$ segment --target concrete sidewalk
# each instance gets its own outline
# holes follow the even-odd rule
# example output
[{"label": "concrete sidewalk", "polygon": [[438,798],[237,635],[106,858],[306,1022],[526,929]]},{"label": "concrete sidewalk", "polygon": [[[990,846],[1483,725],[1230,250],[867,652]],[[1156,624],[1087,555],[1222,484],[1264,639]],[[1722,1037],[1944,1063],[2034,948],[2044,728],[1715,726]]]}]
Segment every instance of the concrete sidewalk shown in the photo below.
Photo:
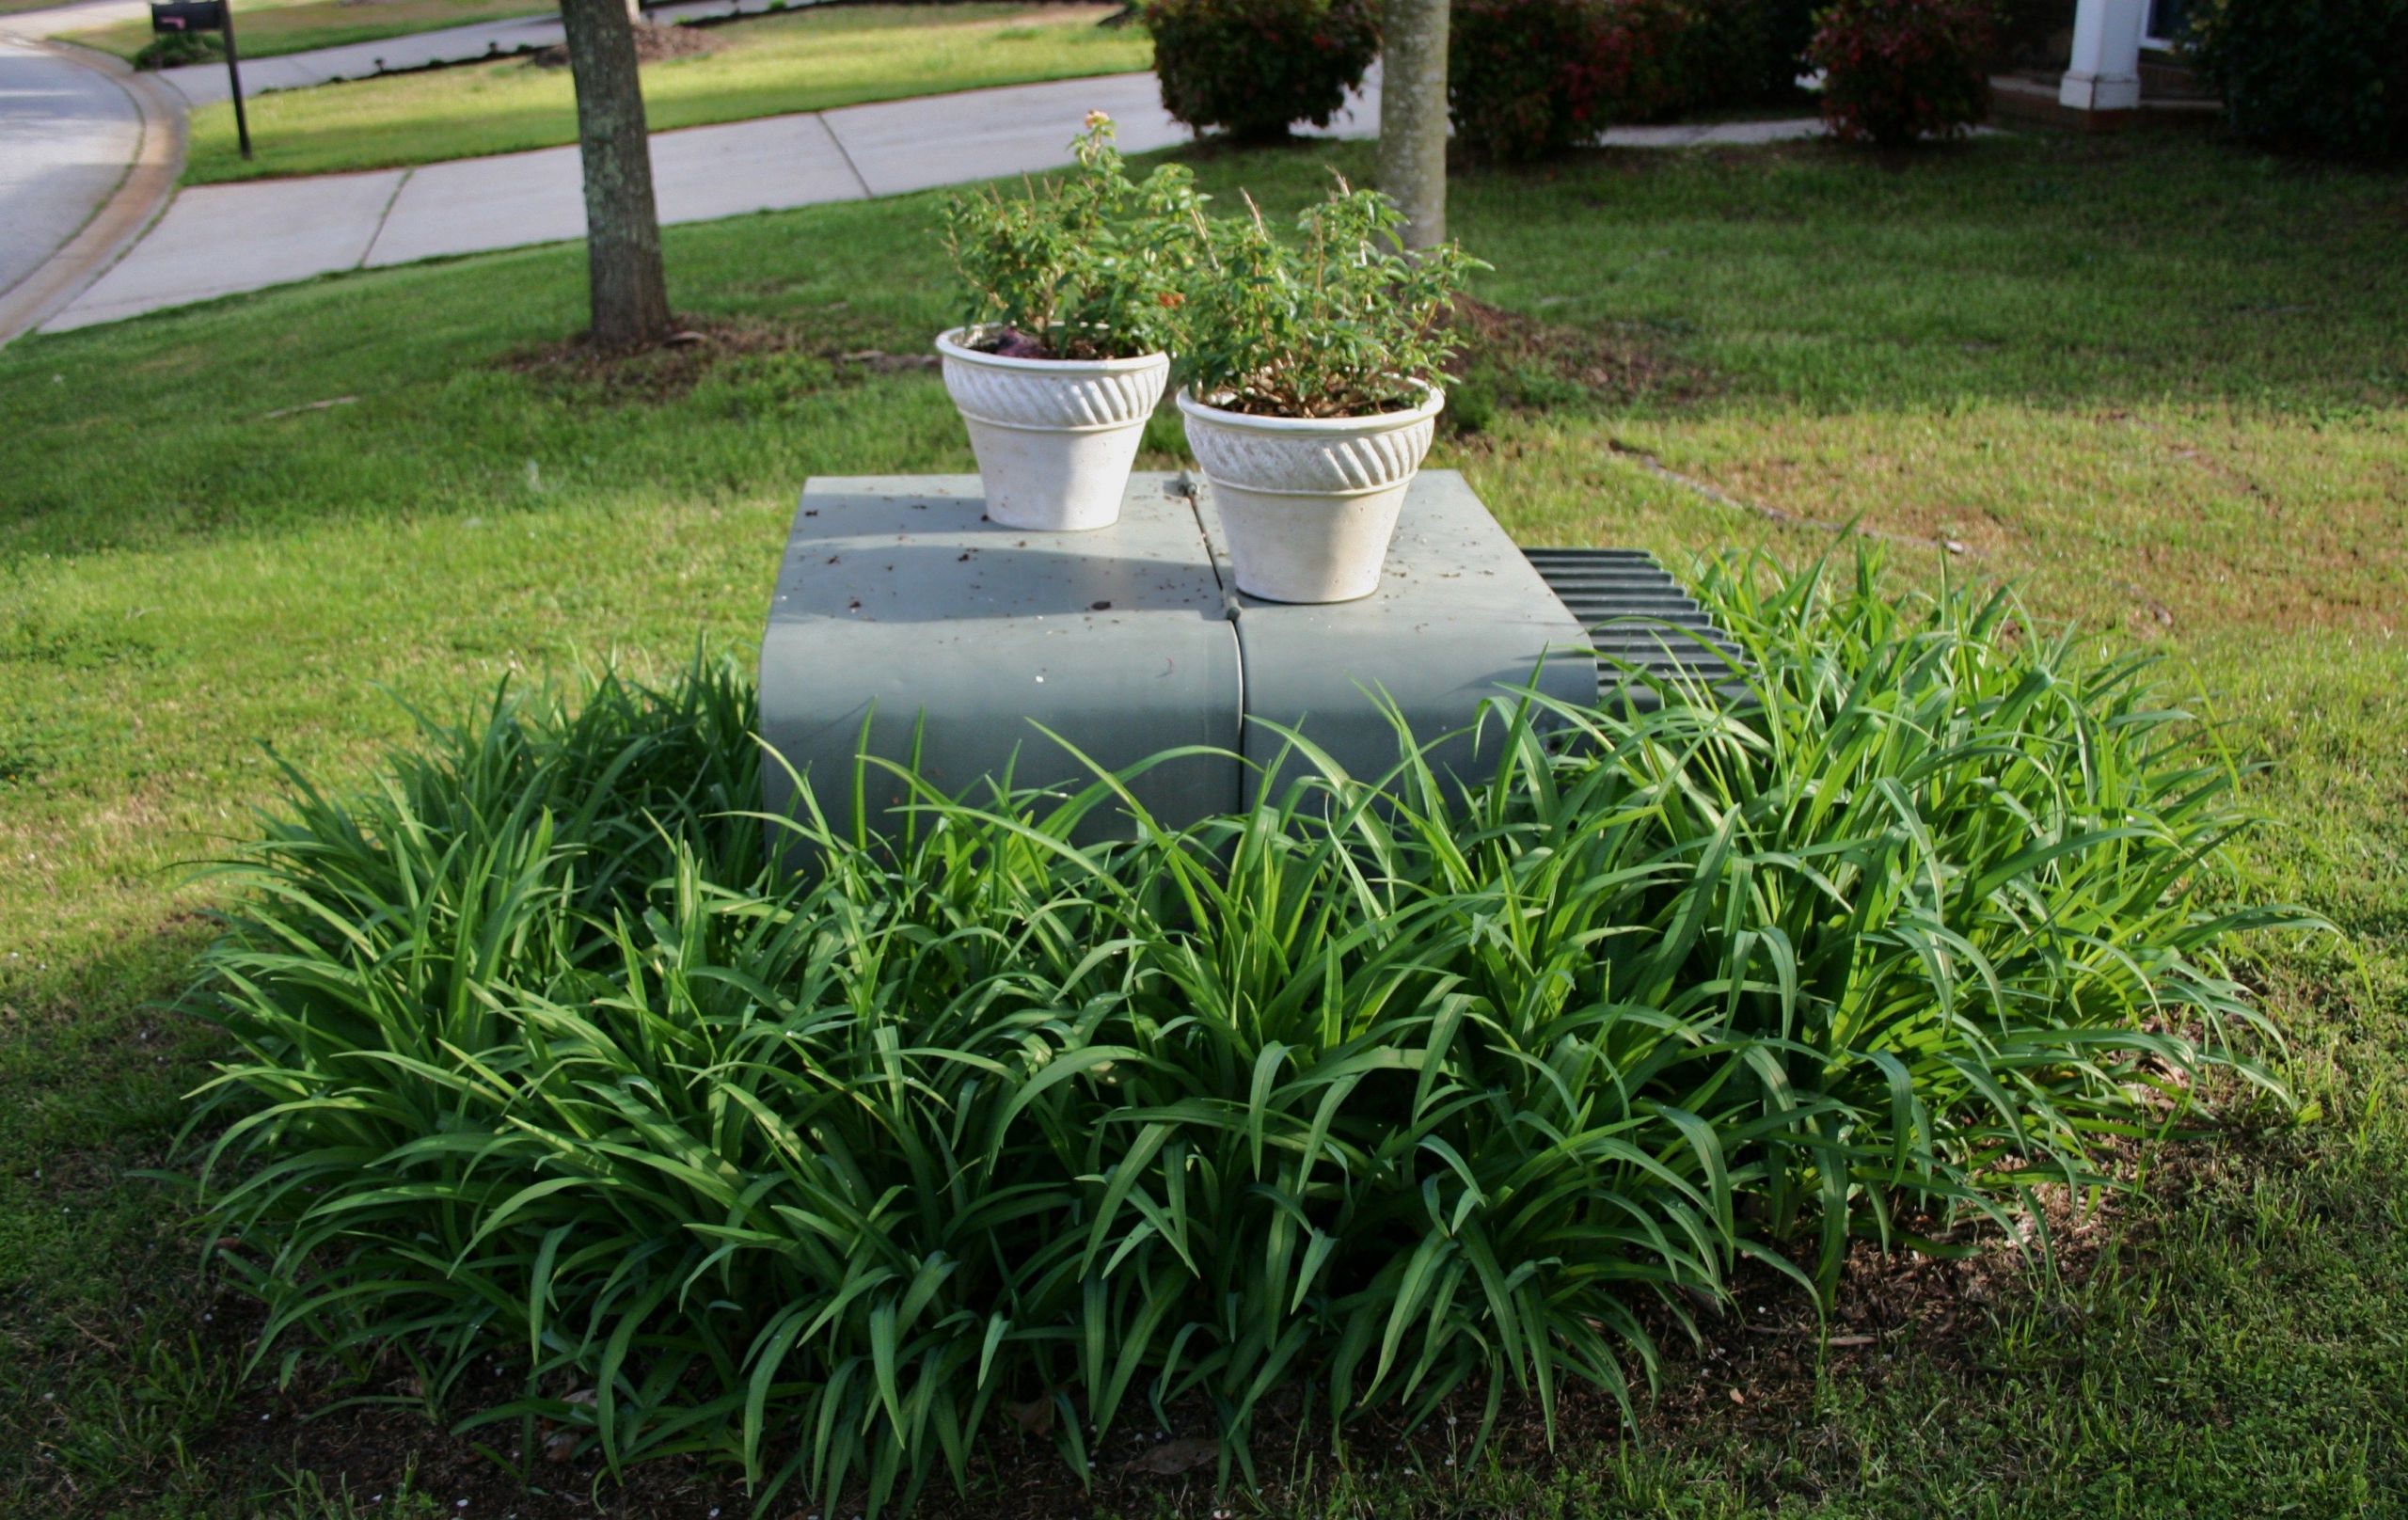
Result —
[{"label": "concrete sidewalk", "polygon": [[[581,171],[574,146],[413,168],[195,187],[182,192],[147,238],[41,330],[60,331],[340,271],[578,238],[584,233]],[[1121,147],[1133,154],[1187,142],[1191,134],[1164,112],[1153,74],[1135,73],[924,97],[655,135],[652,152],[662,221],[697,222],[752,212],[882,196],[1061,166],[1086,111],[1100,108],[1114,117]],[[1619,130],[1604,138],[1608,147],[1669,148],[1767,142],[1819,135],[1819,121],[1797,120]],[[1371,136],[1378,121],[1377,71],[1325,135]]]},{"label": "concrete sidewalk", "polygon": [[[582,237],[584,226],[579,152],[574,146],[393,170],[202,186],[184,189],[143,243],[41,329],[55,332],[344,270]],[[659,210],[664,223],[701,221],[758,211],[880,196],[1059,166],[1088,109],[1112,114],[1124,150],[1141,152],[1187,141],[1190,134],[1163,112],[1154,76],[1143,72],[926,97],[655,135],[653,155]],[[1377,128],[1375,97],[1340,120],[1340,130],[1365,135]]]}]

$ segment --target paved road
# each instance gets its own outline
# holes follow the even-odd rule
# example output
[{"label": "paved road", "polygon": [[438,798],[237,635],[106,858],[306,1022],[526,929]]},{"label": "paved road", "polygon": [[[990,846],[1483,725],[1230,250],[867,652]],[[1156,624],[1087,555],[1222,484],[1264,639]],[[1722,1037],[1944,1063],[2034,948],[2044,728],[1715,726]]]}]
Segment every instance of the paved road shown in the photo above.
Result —
[{"label": "paved road", "polygon": [[[559,44],[564,36],[557,9],[531,15],[473,24],[372,41],[243,60],[241,70],[246,96],[531,52]],[[0,30],[26,37],[52,37],[127,20],[148,20],[148,0],[80,0],[77,4],[0,17]],[[807,7],[826,0],[672,0],[646,8],[646,16],[657,23],[722,19]],[[158,74],[195,105],[224,102],[230,90],[222,61],[166,69]],[[242,13],[238,4],[236,17],[239,40]]]},{"label": "paved road", "polygon": [[6,293],[38,269],[77,232],[120,182],[141,145],[142,120],[135,103],[105,72],[29,42],[0,35],[0,293]]},{"label": "paved road", "polygon": [[[563,26],[556,10],[545,14],[470,24],[380,40],[244,61],[241,68],[246,96],[537,51],[563,41]],[[682,0],[646,8],[646,17],[659,24],[752,15],[816,4],[822,0]],[[197,105],[229,99],[228,74],[222,63],[187,66],[163,71],[161,76]]]}]

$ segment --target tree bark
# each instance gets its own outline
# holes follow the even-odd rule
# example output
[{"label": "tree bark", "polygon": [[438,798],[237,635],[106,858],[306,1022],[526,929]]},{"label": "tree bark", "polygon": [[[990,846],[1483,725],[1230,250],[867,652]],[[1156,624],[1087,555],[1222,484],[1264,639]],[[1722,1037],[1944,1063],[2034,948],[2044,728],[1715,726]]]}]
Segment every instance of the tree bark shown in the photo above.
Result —
[{"label": "tree bark", "polygon": [[1426,248],[1446,241],[1446,195],[1447,191],[1449,0],[1386,0],[1383,24],[1382,105],[1377,166],[1379,187],[1406,215],[1403,237],[1409,247]]},{"label": "tree bark", "polygon": [[606,347],[631,347],[659,340],[672,331],[647,133],[628,0],[562,0],[562,11],[577,103],[584,190],[593,341]]}]

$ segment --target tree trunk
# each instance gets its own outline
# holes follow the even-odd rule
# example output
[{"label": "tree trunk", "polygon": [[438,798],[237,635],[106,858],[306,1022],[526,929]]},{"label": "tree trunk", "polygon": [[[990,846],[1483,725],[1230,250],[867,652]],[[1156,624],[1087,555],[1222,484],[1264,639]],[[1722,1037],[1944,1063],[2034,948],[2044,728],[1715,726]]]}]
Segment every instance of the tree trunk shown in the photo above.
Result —
[{"label": "tree trunk", "polygon": [[628,0],[561,0],[577,104],[585,201],[593,341],[604,347],[629,347],[666,338],[671,328],[646,126]]},{"label": "tree trunk", "polygon": [[1377,164],[1379,188],[1405,213],[1404,241],[1412,248],[1431,247],[1446,240],[1448,104],[1449,0],[1386,0],[1383,24],[1382,105]]}]

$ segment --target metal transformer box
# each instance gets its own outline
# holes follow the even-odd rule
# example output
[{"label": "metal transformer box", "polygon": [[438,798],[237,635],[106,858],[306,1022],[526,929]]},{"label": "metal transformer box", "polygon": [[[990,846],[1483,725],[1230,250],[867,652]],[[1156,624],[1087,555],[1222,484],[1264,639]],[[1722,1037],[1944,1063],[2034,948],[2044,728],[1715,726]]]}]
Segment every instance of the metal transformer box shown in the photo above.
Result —
[{"label": "metal transformer box", "polygon": [[[1484,702],[1528,689],[1585,705],[1601,689],[1590,626],[1501,530],[1455,471],[1424,470],[1406,499],[1380,592],[1354,603],[1289,607],[1235,593],[1209,485],[1171,473],[1133,475],[1119,522],[1100,531],[1048,535],[989,523],[975,476],[815,479],[806,485],[776,586],[762,649],[759,686],[768,811],[784,816],[796,804],[790,767],[834,826],[850,827],[858,754],[908,762],[945,795],[976,795],[985,781],[1070,789],[1173,748],[1196,751],[1146,770],[1130,784],[1140,802],[1169,827],[1243,807],[1285,783],[1269,774],[1295,728],[1355,777],[1383,776],[1400,758],[1391,707],[1423,742],[1471,725]],[[1584,596],[1644,575],[1651,616],[1667,593],[1695,615],[1695,606],[1643,555],[1579,567]],[[862,767],[863,805],[874,825],[907,799],[900,777]],[[1483,761],[1460,738],[1434,753],[1441,771]]]}]

